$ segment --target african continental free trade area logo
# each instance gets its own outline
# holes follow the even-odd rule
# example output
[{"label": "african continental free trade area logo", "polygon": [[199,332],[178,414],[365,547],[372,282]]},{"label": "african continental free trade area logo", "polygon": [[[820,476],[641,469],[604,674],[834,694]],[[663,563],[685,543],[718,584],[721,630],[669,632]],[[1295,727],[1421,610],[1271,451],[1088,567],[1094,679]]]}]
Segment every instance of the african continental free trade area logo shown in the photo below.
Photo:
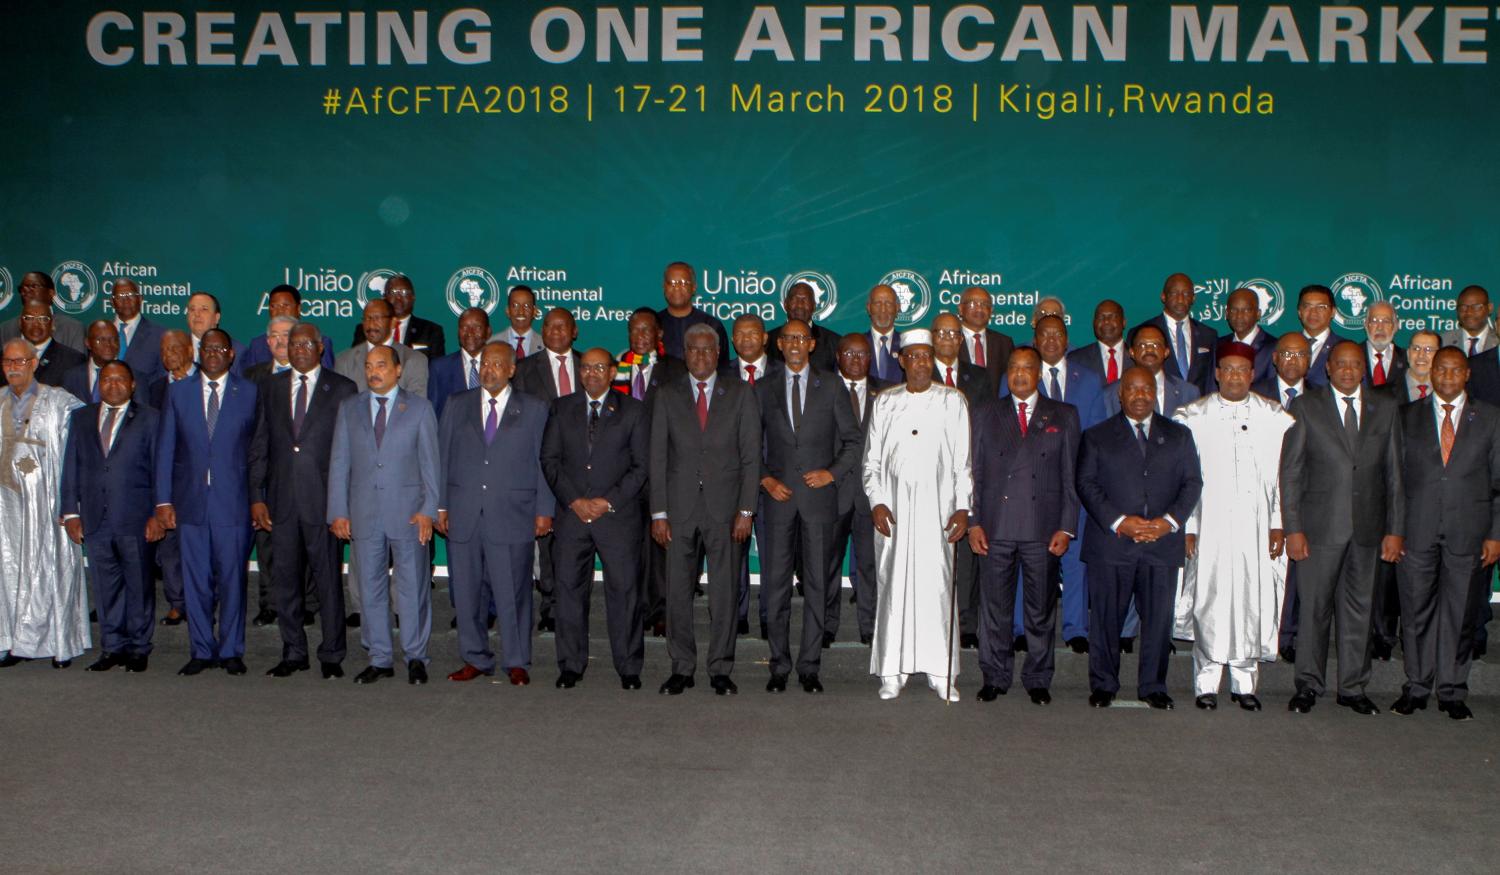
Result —
[{"label": "african continental free trade area logo", "polygon": [[393,277],[400,275],[399,271],[387,268],[379,268],[367,272],[362,275],[355,290],[361,312],[370,300],[382,297],[386,283]]},{"label": "african continental free trade area logo", "polygon": [[1347,330],[1362,330],[1366,313],[1372,305],[1386,300],[1382,288],[1372,277],[1362,273],[1346,273],[1334,281],[1330,287],[1333,298],[1334,310],[1333,319],[1338,326]]},{"label": "african continental free trade area logo", "polygon": [[13,296],[12,276],[8,270],[4,266],[0,266],[0,310],[9,304]]},{"label": "african continental free trade area logo", "polygon": [[880,279],[879,284],[891,287],[895,292],[898,300],[899,308],[895,321],[896,327],[909,327],[918,323],[925,317],[931,305],[932,294],[930,286],[924,277],[914,271],[899,269],[888,272]]},{"label": "african continental free trade area logo", "polygon": [[488,314],[492,314],[500,301],[500,284],[492,274],[483,268],[475,266],[460,268],[451,276],[446,287],[447,304],[454,315],[461,315],[468,309],[476,307],[482,309]]},{"label": "african continental free trade area logo", "polygon": [[56,289],[54,301],[56,306],[63,311],[70,314],[80,314],[88,310],[95,302],[99,288],[97,278],[92,269],[80,261],[69,260],[61,263],[54,269],[52,276]]},{"label": "african continental free trade area logo", "polygon": [[784,278],[781,286],[783,301],[787,290],[794,284],[800,282],[806,283],[812,288],[815,299],[815,311],[813,315],[814,322],[822,322],[831,317],[836,307],[837,299],[837,286],[832,276],[818,271],[806,270],[792,273]]}]

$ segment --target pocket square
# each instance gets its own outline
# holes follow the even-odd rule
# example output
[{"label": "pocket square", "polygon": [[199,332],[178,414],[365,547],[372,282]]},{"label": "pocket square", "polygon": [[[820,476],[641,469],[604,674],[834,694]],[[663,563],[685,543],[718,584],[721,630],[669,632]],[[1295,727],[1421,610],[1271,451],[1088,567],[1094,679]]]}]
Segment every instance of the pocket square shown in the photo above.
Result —
[{"label": "pocket square", "polygon": [[1206,347],[1198,347],[1196,351],[1200,354],[1206,354],[1210,352],[1210,348]]},{"label": "pocket square", "polygon": [[1059,429],[1055,426],[1048,426],[1044,432],[1048,434],[1059,433]]}]

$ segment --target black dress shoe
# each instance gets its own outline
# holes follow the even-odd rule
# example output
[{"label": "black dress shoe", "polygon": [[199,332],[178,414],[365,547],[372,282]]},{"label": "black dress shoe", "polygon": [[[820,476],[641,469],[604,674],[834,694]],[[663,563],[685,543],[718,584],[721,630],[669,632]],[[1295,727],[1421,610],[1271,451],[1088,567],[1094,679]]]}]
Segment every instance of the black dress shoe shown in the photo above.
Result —
[{"label": "black dress shoe", "polygon": [[749,634],[749,624],[747,619],[740,619],[737,623],[736,633],[740,636],[744,636]]},{"label": "black dress shoe", "polygon": [[295,673],[301,671],[305,671],[309,669],[309,665],[308,661],[294,661],[282,660],[266,672],[267,676],[279,678],[284,678],[289,677]]},{"label": "black dress shoe", "polygon": [[857,604],[857,593],[851,592],[848,601],[849,604]]},{"label": "black dress shoe", "polygon": [[72,663],[72,659],[61,659],[53,658],[51,661],[51,665],[53,669],[66,669],[70,667]]},{"label": "black dress shoe", "polygon": [[555,632],[555,622],[553,618],[549,616],[542,616],[537,625],[537,632]]},{"label": "black dress shoe", "polygon": [[786,692],[788,676],[783,674],[772,674],[768,680],[765,688],[767,692],[777,693]]},{"label": "black dress shoe", "polygon": [[91,609],[89,615],[89,623],[98,623],[98,617],[96,609]]},{"label": "black dress shoe", "polygon": [[98,659],[85,669],[90,672],[101,672],[108,671],[117,666],[122,665],[126,662],[127,657],[114,653],[103,653]]},{"label": "black dress shoe", "polygon": [[1372,715],[1380,713],[1378,707],[1365,694],[1356,697],[1339,695],[1336,700],[1337,705],[1349,708],[1359,715]]},{"label": "black dress shoe", "polygon": [[861,644],[867,646],[872,644],[873,639],[873,635],[861,633],[860,640]]},{"label": "black dress shoe", "polygon": [[1105,708],[1110,707],[1116,694],[1108,692],[1096,690],[1091,692],[1088,700],[1090,707],[1097,708]]},{"label": "black dress shoe", "polygon": [[984,702],[989,702],[993,701],[997,698],[1006,694],[1006,689],[990,684],[986,684],[981,687],[976,696],[979,701]]},{"label": "black dress shoe", "polygon": [[825,649],[829,648],[835,643],[836,637],[836,632],[825,632],[823,637],[822,646]]},{"label": "black dress shoe", "polygon": [[340,663],[322,662],[320,664],[323,679],[332,679],[344,677],[344,673]]},{"label": "black dress shoe", "polygon": [[1401,716],[1410,716],[1418,710],[1425,710],[1429,699],[1425,696],[1413,696],[1403,693],[1390,708],[1391,712]]},{"label": "black dress shoe", "polygon": [[1379,661],[1390,661],[1393,656],[1393,646],[1390,642],[1376,641],[1372,645],[1372,659]]},{"label": "black dress shoe", "polygon": [[1464,721],[1471,720],[1475,717],[1472,712],[1468,707],[1465,702],[1460,700],[1447,702],[1439,701],[1438,706],[1439,711],[1445,713],[1452,719],[1458,721]]},{"label": "black dress shoe", "polygon": [[1155,692],[1144,697],[1140,700],[1147,704],[1150,708],[1158,710],[1173,710],[1175,706],[1172,698],[1167,694],[1163,692]]},{"label": "black dress shoe", "polygon": [[185,620],[185,616],[174,608],[160,619],[160,624],[164,626],[174,626],[182,624]]},{"label": "black dress shoe", "polygon": [[1120,649],[1122,653],[1130,654],[1134,653],[1135,638],[1131,637],[1123,637],[1119,639]]},{"label": "black dress shoe", "polygon": [[1033,688],[1027,690],[1029,696],[1033,704],[1040,705],[1047,705],[1051,703],[1052,699],[1049,691],[1045,688]]},{"label": "black dress shoe", "polygon": [[[1295,694],[1288,703],[1288,711],[1293,713],[1306,714],[1312,710],[1316,703],[1316,697],[1311,691],[1303,690]],[[1341,696],[1340,704],[1343,704]]]},{"label": "black dress shoe", "polygon": [[345,623],[347,628],[361,628],[362,620],[360,612],[354,612],[347,615]]},{"label": "black dress shoe", "polygon": [[316,613],[304,612],[302,624],[305,627],[310,627],[316,624]]},{"label": "black dress shoe", "polygon": [[820,693],[824,692],[824,688],[817,674],[808,674],[806,675],[799,675],[799,681],[804,691],[808,693]]},{"label": "black dress shoe", "polygon": [[574,688],[583,675],[570,670],[563,670],[560,674],[555,683],[555,687],[559,689],[570,689]]},{"label": "black dress shoe", "polygon": [[211,660],[192,658],[178,671],[178,675],[187,676],[192,676],[197,675],[208,669],[216,667],[215,663]]},{"label": "black dress shoe", "polygon": [[259,627],[263,627],[275,624],[277,621],[277,616],[275,612],[269,609],[263,609],[252,620],[254,626]]},{"label": "black dress shoe", "polygon": [[1087,654],[1089,650],[1088,638],[1081,636],[1076,636],[1066,641],[1072,652],[1079,654]]},{"label": "black dress shoe", "polygon": [[769,640],[769,636],[767,624],[764,622],[759,623],[759,637],[763,640]]},{"label": "black dress shoe", "polygon": [[1296,652],[1294,647],[1280,648],[1280,658],[1284,661],[1290,664],[1295,664],[1296,658]]},{"label": "black dress shoe", "polygon": [[640,690],[642,685],[638,675],[621,675],[621,687],[625,690]]},{"label": "black dress shoe", "polygon": [[1231,693],[1231,701],[1238,704],[1242,710],[1251,711],[1262,711],[1262,705],[1258,698],[1252,694],[1239,694]]},{"label": "black dress shoe", "polygon": [[391,667],[379,667],[371,665],[354,677],[353,682],[357,684],[372,684],[383,678],[394,678],[394,669]]},{"label": "black dress shoe", "polygon": [[1483,658],[1487,653],[1487,642],[1475,642],[1471,648],[1471,660],[1477,660]]},{"label": "black dress shoe", "polygon": [[1013,639],[1012,649],[1013,653],[1028,652],[1028,645],[1024,636],[1018,636]]},{"label": "black dress shoe", "polygon": [[961,649],[974,650],[978,648],[978,637],[977,633],[961,633],[960,640],[960,645]]},{"label": "black dress shoe", "polygon": [[711,687],[716,695],[721,695],[737,694],[738,688],[728,675],[713,675],[710,679]]},{"label": "black dress shoe", "polygon": [[1214,711],[1218,708],[1217,695],[1213,693],[1198,695],[1195,699],[1195,706],[1201,710]]},{"label": "black dress shoe", "polygon": [[416,661],[408,662],[408,681],[410,685],[425,685],[428,681],[428,675],[424,663]]},{"label": "black dress shoe", "polygon": [[659,690],[659,694],[680,695],[686,689],[694,686],[694,678],[690,675],[682,675],[673,673],[662,685]]},{"label": "black dress shoe", "polygon": [[247,667],[241,658],[233,657],[222,661],[221,666],[229,675],[238,676],[243,675],[247,673]]},{"label": "black dress shoe", "polygon": [[28,660],[22,657],[16,656],[13,654],[7,654],[7,656],[0,660],[0,668],[9,668],[20,664]]},{"label": "black dress shoe", "polygon": [[126,656],[124,660],[124,670],[128,673],[138,673],[145,672],[148,668],[149,659],[147,655],[141,654],[132,655]]}]

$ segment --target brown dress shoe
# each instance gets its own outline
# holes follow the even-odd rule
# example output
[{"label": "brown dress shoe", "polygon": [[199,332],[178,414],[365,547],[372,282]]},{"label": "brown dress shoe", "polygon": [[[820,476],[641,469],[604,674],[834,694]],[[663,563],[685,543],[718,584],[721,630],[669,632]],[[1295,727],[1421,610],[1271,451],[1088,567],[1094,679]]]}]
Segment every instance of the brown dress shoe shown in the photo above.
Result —
[{"label": "brown dress shoe", "polygon": [[528,671],[523,668],[516,667],[509,670],[508,674],[511,684],[517,686],[522,686],[529,685],[530,681],[530,677]]},{"label": "brown dress shoe", "polygon": [[461,668],[451,673],[447,676],[450,681],[461,682],[465,682],[473,680],[479,677],[491,674],[483,671],[469,664],[465,663]]}]

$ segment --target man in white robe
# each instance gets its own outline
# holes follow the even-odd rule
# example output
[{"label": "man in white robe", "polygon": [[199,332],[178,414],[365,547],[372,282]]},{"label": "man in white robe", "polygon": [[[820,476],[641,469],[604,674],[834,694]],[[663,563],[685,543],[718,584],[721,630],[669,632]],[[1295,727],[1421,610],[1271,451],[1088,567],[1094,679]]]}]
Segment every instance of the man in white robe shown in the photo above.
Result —
[{"label": "man in white robe", "polygon": [[920,329],[903,333],[899,360],[906,374],[906,384],[884,390],[873,403],[862,479],[872,507],[878,599],[870,671],[881,678],[880,697],[894,699],[912,673],[926,673],[930,687],[950,703],[959,699],[954,683],[959,668],[953,583],[954,544],[966,534],[972,490],[969,417],[966,400],[957,389],[933,383],[931,334]]},{"label": "man in white robe", "polygon": [[1251,712],[1262,708],[1256,694],[1259,661],[1275,661],[1286,572],[1279,492],[1279,461],[1284,434],[1296,421],[1275,402],[1250,393],[1255,353],[1248,345],[1231,340],[1219,344],[1217,359],[1218,392],[1178,409],[1174,419],[1191,429],[1202,459],[1203,488],[1200,501],[1187,526],[1187,559],[1176,614],[1176,637],[1193,640],[1195,703],[1201,709],[1214,710],[1225,666],[1229,667],[1231,699]]},{"label": "man in white robe", "polygon": [[60,484],[70,413],[83,404],[65,390],[36,382],[34,375],[39,363],[35,346],[18,337],[3,346],[3,367],[8,389],[0,390],[0,667],[10,667],[31,658],[51,657],[54,668],[65,668],[91,646],[81,548],[67,537],[58,510]]}]

